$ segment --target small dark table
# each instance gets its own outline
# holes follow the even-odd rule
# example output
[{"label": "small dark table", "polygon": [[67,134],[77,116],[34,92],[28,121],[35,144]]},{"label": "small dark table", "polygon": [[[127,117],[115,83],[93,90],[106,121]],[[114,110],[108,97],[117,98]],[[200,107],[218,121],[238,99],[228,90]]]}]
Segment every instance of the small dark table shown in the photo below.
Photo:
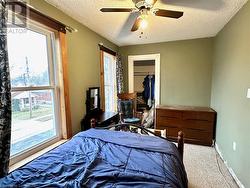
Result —
[{"label": "small dark table", "polygon": [[87,130],[91,128],[90,123],[90,122],[92,118],[96,119],[96,126],[99,127],[104,127],[110,125],[114,123],[117,124],[119,121],[119,114],[116,112],[104,112],[100,110],[100,111],[93,112],[90,114],[86,114],[86,116],[82,119],[81,123],[81,127],[82,131]]}]

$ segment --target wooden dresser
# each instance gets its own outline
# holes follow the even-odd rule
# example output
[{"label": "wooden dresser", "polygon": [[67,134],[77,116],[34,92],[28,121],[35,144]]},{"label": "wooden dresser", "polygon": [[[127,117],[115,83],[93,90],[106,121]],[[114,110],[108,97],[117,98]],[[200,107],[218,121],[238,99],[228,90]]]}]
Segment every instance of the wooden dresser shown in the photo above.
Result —
[{"label": "wooden dresser", "polygon": [[176,141],[177,139],[178,131],[183,131],[184,133],[185,142],[190,143],[210,146],[212,145],[215,134],[216,113],[213,109],[205,107],[201,107],[179,106],[167,106],[159,105],[156,109],[156,122],[155,129],[167,129],[167,137],[172,140]]}]

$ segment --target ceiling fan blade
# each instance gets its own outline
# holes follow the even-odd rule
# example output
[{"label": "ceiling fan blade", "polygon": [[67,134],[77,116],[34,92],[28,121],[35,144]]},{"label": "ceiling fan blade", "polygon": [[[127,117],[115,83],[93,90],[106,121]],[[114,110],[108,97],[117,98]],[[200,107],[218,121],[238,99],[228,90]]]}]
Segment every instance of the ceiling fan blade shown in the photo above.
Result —
[{"label": "ceiling fan blade", "polygon": [[183,16],[184,13],[179,11],[166,10],[162,9],[158,9],[157,11],[156,9],[155,15],[158,16],[166,17],[175,18],[177,19]]},{"label": "ceiling fan blade", "polygon": [[99,10],[102,12],[131,12],[135,9],[131,8],[103,8]]},{"label": "ceiling fan blade", "polygon": [[139,29],[141,21],[142,21],[142,18],[138,17],[137,18],[134,23],[131,29],[132,32],[137,31]]}]

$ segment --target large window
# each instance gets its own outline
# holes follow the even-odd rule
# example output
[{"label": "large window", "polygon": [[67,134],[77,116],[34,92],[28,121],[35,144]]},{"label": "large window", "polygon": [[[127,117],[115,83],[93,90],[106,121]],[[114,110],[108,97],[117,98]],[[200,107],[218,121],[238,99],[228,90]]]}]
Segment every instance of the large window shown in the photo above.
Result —
[{"label": "large window", "polygon": [[24,28],[8,29],[8,50],[10,69],[12,96],[12,121],[11,144],[11,157],[14,158],[26,152],[39,147],[48,142],[54,142],[58,140],[60,136],[59,121],[60,118],[58,88],[58,76],[56,60],[56,37],[54,32],[36,25],[30,25],[29,28],[22,29]]},{"label": "large window", "polygon": [[117,94],[116,75],[116,57],[108,53],[104,52],[103,51],[103,56],[104,78],[104,91],[105,111],[117,112]]}]

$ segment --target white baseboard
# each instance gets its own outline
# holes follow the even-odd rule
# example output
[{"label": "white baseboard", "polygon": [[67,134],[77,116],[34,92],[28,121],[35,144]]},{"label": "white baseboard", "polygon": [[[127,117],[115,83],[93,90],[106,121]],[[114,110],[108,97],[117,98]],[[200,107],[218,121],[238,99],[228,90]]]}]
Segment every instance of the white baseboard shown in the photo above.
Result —
[{"label": "white baseboard", "polygon": [[216,142],[215,144],[215,148],[220,157],[223,161],[230,173],[237,184],[240,188],[245,188],[245,187],[238,178],[233,170],[228,164],[226,160],[224,160],[222,153],[220,150],[218,145],[217,144]]}]

